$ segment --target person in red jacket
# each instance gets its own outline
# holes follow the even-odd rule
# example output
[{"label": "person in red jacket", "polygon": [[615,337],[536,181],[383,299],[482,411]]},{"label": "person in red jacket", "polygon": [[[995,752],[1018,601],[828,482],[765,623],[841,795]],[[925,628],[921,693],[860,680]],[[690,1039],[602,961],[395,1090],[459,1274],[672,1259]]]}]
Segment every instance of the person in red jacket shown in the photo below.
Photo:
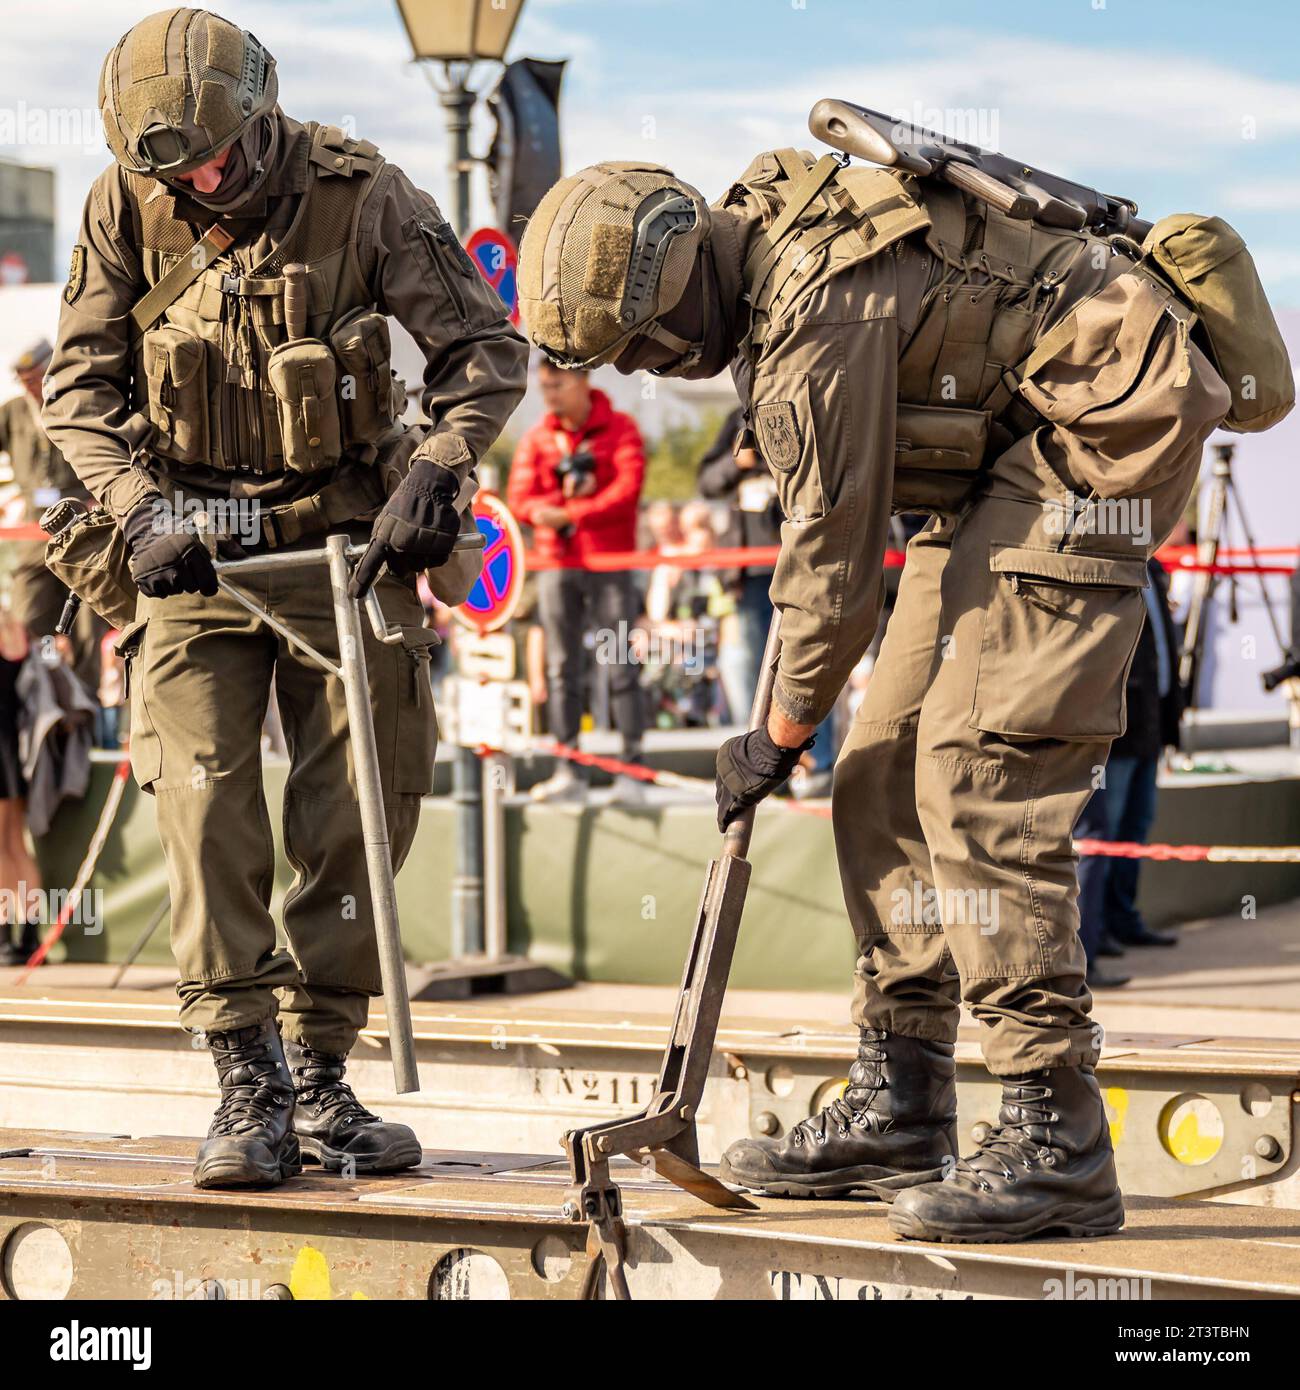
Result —
[{"label": "person in red jacket", "polygon": [[[642,439],[634,419],[613,409],[605,393],[592,387],[586,372],[560,370],[543,361],[538,380],[548,412],[520,441],[508,478],[507,501],[516,518],[534,528],[537,555],[573,566],[538,573],[539,616],[545,634],[550,734],[561,744],[575,745],[586,700],[585,634],[593,628],[611,631],[616,638],[599,649],[617,653],[609,668],[609,693],[614,721],[622,737],[624,760],[638,762],[645,717],[638,668],[622,635],[640,613],[631,571],[599,572],[581,567],[591,556],[635,549],[638,507],[646,465]],[[580,799],[586,792],[586,769],[562,760],[556,775],[534,788],[533,796],[545,800]],[[640,792],[640,782],[622,777],[618,790],[629,795]]]}]

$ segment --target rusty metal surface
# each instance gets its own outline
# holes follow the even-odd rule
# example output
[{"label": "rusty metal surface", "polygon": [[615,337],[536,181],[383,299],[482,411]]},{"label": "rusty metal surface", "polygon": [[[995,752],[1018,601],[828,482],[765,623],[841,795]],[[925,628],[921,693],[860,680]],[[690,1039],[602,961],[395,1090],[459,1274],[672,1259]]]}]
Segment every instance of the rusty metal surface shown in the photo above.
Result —
[{"label": "rusty metal surface", "polygon": [[[534,1001],[507,999],[414,1007],[423,1089],[416,1097],[388,1094],[382,1026],[367,1031],[352,1058],[352,1075],[362,1094],[389,1118],[410,1123],[430,1151],[454,1138],[467,1148],[559,1154],[562,1133],[616,1121],[646,1106],[667,1032],[667,1018],[587,1007],[610,998],[608,990],[584,999],[579,990],[556,1008],[536,1008]],[[1300,1209],[1300,1041],[1185,1034],[1111,1033],[1097,1074],[1106,1096],[1123,1189],[1147,1196],[1211,1197]],[[140,1133],[157,1124],[199,1132],[212,1112],[211,1062],[177,1027],[171,999],[84,989],[32,997],[23,991],[0,991],[0,1125],[120,1127]],[[699,1113],[700,1156],[714,1163],[728,1143],[744,1134],[779,1134],[823,1106],[846,1076],[856,1041],[853,1029],[733,1016],[722,1025]],[[963,1035],[957,1048],[960,1142],[967,1151],[996,1116],[1000,1096],[971,1036]]]},{"label": "rusty metal surface", "polygon": [[[129,1139],[0,1130],[0,1231],[4,1273],[0,1293],[9,1297],[9,1248],[23,1233],[45,1228],[70,1251],[70,1298],[200,1297],[220,1285],[226,1297],[369,1298],[576,1298],[588,1266],[584,1234],[562,1214],[565,1166],[538,1156],[428,1154],[420,1169],[388,1177],[349,1179],[308,1168],[301,1177],[267,1193],[197,1192],[189,1183],[195,1139],[157,1136]],[[887,1209],[876,1203],[760,1199],[751,1213],[707,1211],[666,1182],[620,1173],[628,1231],[628,1281],[634,1297],[779,1298],[816,1297],[1080,1297],[1103,1280],[1116,1298],[1300,1297],[1300,1214],[1260,1208],[1144,1199],[1129,1200],[1128,1226],[1117,1236],[1095,1241],[1037,1241],[1015,1246],[943,1246],[898,1240],[887,1229]]]}]

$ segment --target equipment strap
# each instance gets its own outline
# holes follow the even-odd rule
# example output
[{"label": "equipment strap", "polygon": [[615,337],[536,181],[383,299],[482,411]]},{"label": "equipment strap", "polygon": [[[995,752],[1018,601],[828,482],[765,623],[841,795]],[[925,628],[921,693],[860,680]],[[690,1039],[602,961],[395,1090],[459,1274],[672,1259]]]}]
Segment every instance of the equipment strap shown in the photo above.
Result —
[{"label": "equipment strap", "polygon": [[157,321],[203,273],[214,259],[225,252],[234,244],[235,236],[219,224],[214,224],[203,235],[198,242],[173,265],[141,298],[129,313],[138,332],[143,333]]},{"label": "equipment strap", "polygon": [[782,243],[806,210],[821,194],[842,167],[835,155],[823,156],[797,180],[784,202],[784,207],[765,234],[759,238],[746,264],[745,283],[750,286],[751,299],[755,298],[781,253]]},{"label": "equipment strap", "polygon": [[294,502],[264,509],[262,539],[268,548],[292,545],[303,539],[324,534],[363,515],[384,501],[383,489],[378,470],[373,467],[363,466],[346,473],[312,494]]}]

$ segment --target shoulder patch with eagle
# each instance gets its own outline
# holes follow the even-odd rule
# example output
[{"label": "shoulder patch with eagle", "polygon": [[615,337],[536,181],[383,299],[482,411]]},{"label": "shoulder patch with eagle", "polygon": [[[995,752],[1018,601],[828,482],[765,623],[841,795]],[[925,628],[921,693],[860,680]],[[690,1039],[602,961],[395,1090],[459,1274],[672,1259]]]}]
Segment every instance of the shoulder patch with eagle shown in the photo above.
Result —
[{"label": "shoulder patch with eagle", "polygon": [[86,247],[80,243],[73,247],[68,278],[62,297],[68,305],[74,305],[84,290],[86,281]]}]

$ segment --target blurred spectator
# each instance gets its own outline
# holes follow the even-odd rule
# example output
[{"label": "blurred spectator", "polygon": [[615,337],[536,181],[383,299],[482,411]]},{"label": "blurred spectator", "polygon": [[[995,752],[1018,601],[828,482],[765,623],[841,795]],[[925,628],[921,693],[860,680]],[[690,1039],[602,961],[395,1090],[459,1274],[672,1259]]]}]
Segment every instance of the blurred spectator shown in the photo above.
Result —
[{"label": "blurred spectator", "polygon": [[[720,692],[717,663],[719,623],[732,606],[714,569],[662,565],[653,570],[646,605],[646,630],[639,635],[638,656],[646,667],[646,684],[652,695],[658,724],[665,726],[703,727],[717,715]],[[675,544],[659,546],[664,554],[701,555],[715,548],[718,541],[711,504],[697,499],[684,504],[676,514],[673,529],[681,537]]]},{"label": "blurred spectator", "polygon": [[119,748],[127,731],[125,723],[125,664],[114,648],[120,633],[115,629],[107,631],[101,641],[101,673],[97,696],[100,707],[100,714],[97,726],[96,741],[99,746],[108,749]]},{"label": "blurred spectator", "polygon": [[[637,512],[646,467],[640,432],[631,417],[613,410],[605,393],[592,387],[586,372],[560,370],[543,361],[537,374],[547,413],[521,440],[510,471],[506,501],[517,518],[534,528],[536,554],[575,566],[538,573],[539,612],[545,640],[550,734],[561,744],[575,745],[587,699],[585,635],[593,628],[615,633],[616,658],[608,663],[609,693],[614,722],[622,736],[624,761],[640,761],[644,714],[638,666],[628,659],[627,636],[641,608],[630,571],[590,571],[580,566],[592,557],[635,548]],[[586,792],[586,770],[564,760],[555,775],[532,790],[537,799],[580,799]],[[641,795],[641,783],[620,777],[617,790],[629,798]]]},{"label": "blurred spectator", "polygon": [[[700,465],[696,481],[703,496],[732,502],[731,523],[723,544],[748,547],[779,545],[782,516],[772,475],[754,446],[753,433],[744,426],[743,412],[738,408],[728,417]],[[734,642],[721,645],[718,662],[732,722],[747,723],[773,610],[769,594],[772,566],[742,567],[733,573],[732,586],[735,602]],[[828,795],[837,748],[832,715],[817,728],[814,748],[805,754],[791,781],[791,791],[800,798]]]},{"label": "blurred spectator", "polygon": [[[697,484],[703,497],[731,502],[730,525],[720,538],[720,544],[730,547],[762,547],[779,545],[781,516],[775,485],[748,432],[741,436],[742,413],[739,407],[729,415],[699,466]],[[772,611],[769,595],[771,567],[742,567],[727,574],[735,605],[735,622],[728,627],[735,639],[722,645],[719,654],[719,669],[732,722],[746,723],[757,682]]]},{"label": "blurred spectator", "polygon": [[23,624],[7,611],[0,611],[0,895],[4,920],[0,925],[0,965],[23,964],[39,944],[39,923],[27,921],[25,907],[32,893],[41,889],[40,875],[26,843],[26,784],[22,774],[19,746],[19,713],[18,678],[30,646]]},{"label": "blurred spectator", "polygon": [[[46,435],[39,418],[44,371],[53,352],[49,343],[42,339],[28,347],[12,364],[23,393],[0,404],[0,453],[6,454],[25,503],[24,523],[35,524],[46,509],[65,496],[90,504],[90,495]],[[17,551],[13,601],[15,616],[24,624],[33,643],[49,646],[67,596],[67,589],[45,566],[43,540],[14,542]],[[69,661],[87,691],[93,695],[99,684],[99,643],[107,627],[88,605],[82,605],[70,639],[57,642],[57,650]]]},{"label": "blurred spectator", "polygon": [[[677,505],[667,500],[657,500],[648,506],[645,513],[645,521],[651,548],[665,555],[681,554],[683,538]],[[664,622],[670,617],[673,591],[679,576],[679,567],[662,563],[649,572],[643,612],[652,624]]]},{"label": "blurred spectator", "polygon": [[[1126,686],[1127,731],[1114,741],[1101,781],[1075,827],[1075,837],[1146,844],[1155,813],[1158,768],[1165,747],[1177,746],[1182,708],[1177,672],[1177,640],[1168,600],[1168,575],[1154,558],[1148,562],[1149,585],[1143,592],[1148,611]],[[1088,962],[1089,988],[1111,988],[1128,982],[1129,976],[1108,971],[1099,964],[1101,956],[1121,954],[1128,947],[1175,946],[1176,937],[1151,930],[1144,921],[1136,905],[1141,860],[1088,856],[1079,861],[1080,934]]]}]

